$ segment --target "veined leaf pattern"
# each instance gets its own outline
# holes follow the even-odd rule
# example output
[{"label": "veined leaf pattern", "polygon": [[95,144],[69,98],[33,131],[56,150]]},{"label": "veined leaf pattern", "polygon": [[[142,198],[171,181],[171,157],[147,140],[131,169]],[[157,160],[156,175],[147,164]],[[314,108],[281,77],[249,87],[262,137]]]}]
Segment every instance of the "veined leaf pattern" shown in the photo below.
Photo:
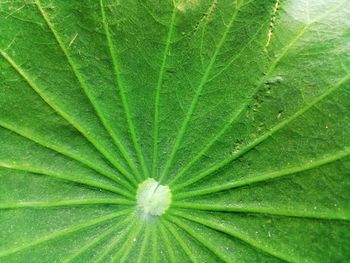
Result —
[{"label": "veined leaf pattern", "polygon": [[[22,0],[1,0],[0,8],[0,262],[296,262],[348,262],[350,258],[350,5],[349,0],[144,0],[90,0],[84,1]],[[143,217],[137,203],[138,186],[149,177],[170,188],[171,204],[163,215]]]}]

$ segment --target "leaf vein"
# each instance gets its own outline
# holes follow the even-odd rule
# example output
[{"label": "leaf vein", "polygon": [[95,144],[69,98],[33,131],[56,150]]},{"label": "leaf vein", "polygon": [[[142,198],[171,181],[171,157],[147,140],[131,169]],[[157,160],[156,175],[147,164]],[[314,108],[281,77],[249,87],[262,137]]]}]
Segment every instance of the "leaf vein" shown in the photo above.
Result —
[{"label": "leaf vein", "polygon": [[[123,155],[123,156],[133,170],[135,166],[132,161],[124,147],[117,136],[104,117],[92,96],[87,85],[76,66],[73,60],[70,56],[68,51],[64,45],[56,30],[54,28],[48,16],[45,12],[40,3],[40,0],[35,0],[35,3],[39,10],[41,15],[54,36],[59,46],[63,52],[76,77],[86,96],[90,102],[94,109],[98,118],[108,132],[117,147]],[[131,181],[133,181],[132,175],[122,166],[119,162],[115,161],[114,157],[99,144],[94,140],[93,142],[97,148],[97,144],[104,155],[125,177]]]}]

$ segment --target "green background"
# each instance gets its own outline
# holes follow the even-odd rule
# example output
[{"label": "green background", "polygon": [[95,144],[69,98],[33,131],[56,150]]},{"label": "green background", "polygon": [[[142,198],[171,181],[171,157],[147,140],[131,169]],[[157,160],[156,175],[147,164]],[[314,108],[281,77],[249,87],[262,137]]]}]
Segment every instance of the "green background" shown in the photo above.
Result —
[{"label": "green background", "polygon": [[[350,0],[188,0],[184,1],[154,0],[0,0],[0,262],[290,262],[350,262]],[[135,205],[137,185],[151,176],[172,190],[172,204],[163,216],[144,219]]]}]

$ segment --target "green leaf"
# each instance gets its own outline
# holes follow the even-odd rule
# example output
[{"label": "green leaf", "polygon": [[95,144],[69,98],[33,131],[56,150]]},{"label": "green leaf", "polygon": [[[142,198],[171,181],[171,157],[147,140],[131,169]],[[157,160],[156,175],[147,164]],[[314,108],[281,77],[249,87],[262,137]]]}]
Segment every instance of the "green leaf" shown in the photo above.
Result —
[{"label": "green leaf", "polygon": [[350,2],[346,0],[112,0],[61,1],[46,0],[2,0],[0,6],[0,262],[286,262],[349,262],[350,256]]}]

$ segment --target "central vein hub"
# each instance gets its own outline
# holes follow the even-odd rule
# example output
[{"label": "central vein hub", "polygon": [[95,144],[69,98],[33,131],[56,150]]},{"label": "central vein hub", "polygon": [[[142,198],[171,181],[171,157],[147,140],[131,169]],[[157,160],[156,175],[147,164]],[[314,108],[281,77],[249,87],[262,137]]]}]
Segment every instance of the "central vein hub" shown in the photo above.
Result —
[{"label": "central vein hub", "polygon": [[150,178],[141,183],[138,188],[137,193],[137,203],[138,207],[143,213],[145,215],[159,216],[165,213],[165,211],[169,208],[171,201],[171,192],[168,186],[161,185],[154,179]]}]

